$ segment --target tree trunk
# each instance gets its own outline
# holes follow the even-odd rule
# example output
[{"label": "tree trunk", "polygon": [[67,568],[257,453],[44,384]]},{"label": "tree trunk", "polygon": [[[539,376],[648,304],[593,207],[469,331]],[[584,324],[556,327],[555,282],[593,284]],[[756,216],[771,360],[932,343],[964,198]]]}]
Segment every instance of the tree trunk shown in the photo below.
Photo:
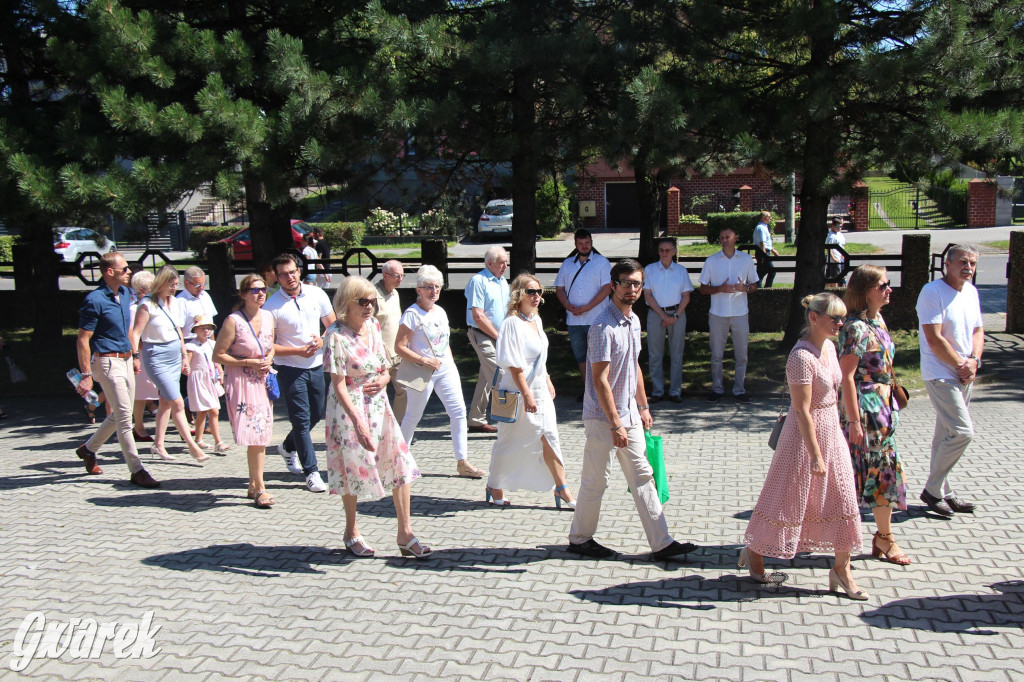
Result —
[{"label": "tree trunk", "polygon": [[659,172],[650,168],[642,151],[633,159],[640,224],[638,255],[639,262],[644,265],[651,263],[659,259],[654,239],[660,234],[660,222],[662,198],[667,187],[667,182],[663,181]]},{"label": "tree trunk", "polygon": [[537,218],[536,195],[539,182],[539,167],[536,147],[535,94],[532,74],[527,69],[517,69],[513,75],[512,109],[513,119],[512,123],[513,133],[517,143],[511,159],[512,171],[512,195],[514,207],[509,273],[510,279],[523,272],[534,273],[536,266],[536,250]]},{"label": "tree trunk", "polygon": [[41,347],[60,343],[62,336],[62,308],[60,304],[59,267],[59,257],[54,253],[51,225],[36,224],[29,227],[26,234],[31,249],[32,277],[31,291],[23,293],[30,296],[34,306],[32,343]]},{"label": "tree trunk", "polygon": [[265,183],[256,177],[247,175],[245,179],[246,199],[253,253],[253,262],[256,266],[269,261],[284,251],[294,248],[289,221],[286,210],[273,208],[267,199]]}]

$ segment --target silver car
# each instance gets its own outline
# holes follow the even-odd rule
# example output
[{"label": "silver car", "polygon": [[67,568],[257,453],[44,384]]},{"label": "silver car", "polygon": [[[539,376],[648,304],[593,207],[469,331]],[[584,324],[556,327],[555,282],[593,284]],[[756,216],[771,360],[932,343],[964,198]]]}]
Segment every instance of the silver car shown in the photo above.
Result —
[{"label": "silver car", "polygon": [[477,229],[477,233],[496,233],[511,232],[513,217],[513,201],[509,199],[490,200],[479,219]]},{"label": "silver car", "polygon": [[91,229],[79,227],[59,227],[54,230],[54,251],[66,262],[74,262],[81,253],[93,253],[98,256],[116,249],[116,243]]}]

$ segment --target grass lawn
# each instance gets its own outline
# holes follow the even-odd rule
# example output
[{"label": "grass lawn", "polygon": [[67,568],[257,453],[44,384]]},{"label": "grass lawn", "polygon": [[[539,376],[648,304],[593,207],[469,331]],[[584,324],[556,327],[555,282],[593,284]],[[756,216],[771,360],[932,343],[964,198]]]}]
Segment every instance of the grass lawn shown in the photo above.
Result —
[{"label": "grass lawn", "polygon": [[[375,245],[369,245],[362,247],[369,250],[379,259],[404,258],[417,259],[421,258],[422,245],[421,242],[404,242],[402,243]],[[447,248],[453,248],[459,243],[455,241],[447,241]]]},{"label": "grass lawn", "polygon": [[1000,241],[983,242],[982,245],[984,246],[1002,251],[1009,251],[1009,240],[998,240]]},{"label": "grass lawn", "polygon": [[[920,228],[925,229],[957,227],[951,218],[937,209],[935,203],[923,192],[917,195],[915,185],[898,181],[887,177],[872,177],[864,179],[871,193],[869,213],[869,230],[894,229],[894,225],[901,227],[913,227],[915,220],[914,210],[909,201],[915,199],[919,202],[918,221]],[[908,192],[895,193],[898,190],[908,190]],[[894,191],[893,194],[880,194]]]},{"label": "grass lawn", "polygon": [[[680,256],[709,256],[719,251],[721,248],[719,244],[695,243],[681,245],[677,248]],[[881,249],[872,244],[856,243],[848,243],[844,249],[849,253],[867,254],[882,253]],[[797,249],[795,244],[776,243],[775,247],[779,254],[789,256],[796,255]]]}]

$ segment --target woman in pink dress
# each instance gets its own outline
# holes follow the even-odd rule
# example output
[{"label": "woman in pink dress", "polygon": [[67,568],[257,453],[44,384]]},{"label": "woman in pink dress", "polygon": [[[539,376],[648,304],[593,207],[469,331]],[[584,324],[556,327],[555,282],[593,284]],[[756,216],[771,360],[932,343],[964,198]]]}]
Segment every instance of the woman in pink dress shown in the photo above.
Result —
[{"label": "woman in pink dress", "polygon": [[249,472],[248,496],[258,508],[267,509],[276,502],[265,490],[263,475],[266,446],[271,442],[273,426],[272,403],[269,399],[265,384],[267,375],[271,372],[274,352],[274,324],[272,314],[261,309],[266,300],[267,287],[263,279],[255,274],[244,277],[239,289],[240,302],[233,313],[226,318],[216,342],[213,355],[213,361],[225,367],[225,388],[228,413],[236,444],[246,446]]},{"label": "woman in pink dress", "polygon": [[831,292],[804,297],[806,324],[805,332],[789,355],[786,371],[792,402],[765,482],[745,534],[745,548],[740,552],[739,567],[749,566],[750,578],[763,583],[778,582],[764,573],[763,556],[792,559],[797,552],[835,552],[835,567],[829,571],[829,586],[831,590],[841,587],[851,599],[866,600],[869,595],[857,587],[850,569],[850,553],[860,550],[862,542],[860,518],[849,448],[840,426],[837,396],[841,375],[835,346],[830,339],[838,334],[846,314],[845,304]]},{"label": "woman in pink dress", "polygon": [[410,516],[411,483],[421,476],[390,407],[385,389],[389,379],[389,360],[374,313],[378,292],[374,285],[362,277],[353,276],[345,279],[339,287],[333,301],[337,319],[326,335],[325,368],[331,372],[326,411],[326,447],[330,493],[342,495],[346,519],[344,542],[349,552],[358,557],[372,557],[376,552],[362,537],[358,529],[356,513],[358,499],[377,500],[390,492],[393,498],[397,522],[397,542],[402,555],[419,559],[427,558],[433,551],[416,538],[412,530]]}]

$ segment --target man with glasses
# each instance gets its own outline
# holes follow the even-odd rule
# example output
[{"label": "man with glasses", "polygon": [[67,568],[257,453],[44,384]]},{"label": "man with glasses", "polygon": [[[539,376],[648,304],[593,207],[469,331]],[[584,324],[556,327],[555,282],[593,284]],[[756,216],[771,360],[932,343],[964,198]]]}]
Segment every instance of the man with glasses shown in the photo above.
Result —
[{"label": "man with glasses", "polygon": [[83,396],[94,387],[94,379],[98,381],[107,399],[107,416],[95,434],[75,451],[83,462],[87,473],[95,475],[103,473],[96,460],[96,453],[115,431],[124,457],[131,473],[129,482],[144,488],[157,488],[161,485],[144,469],[139,457],[133,435],[133,410],[135,390],[135,374],[142,369],[138,355],[133,355],[129,338],[130,322],[130,296],[128,287],[131,271],[120,252],[110,252],[99,257],[103,283],[86,296],[80,309],[77,348],[78,363],[82,378],[77,387],[78,393]]},{"label": "man with glasses", "polygon": [[[506,250],[500,246],[492,246],[485,252],[485,268],[472,277],[466,287],[467,310],[466,317],[469,340],[478,358],[480,365],[478,380],[468,416],[468,431],[496,433],[498,428],[486,422],[494,374],[497,369],[496,356],[496,343],[499,329],[505,317],[510,297],[509,285],[504,276],[509,260]],[[479,474],[478,478],[484,476],[482,471],[474,469]]]},{"label": "man with glasses", "polygon": [[570,531],[567,551],[576,555],[597,558],[607,558],[615,555],[614,551],[599,544],[593,538],[598,525],[603,494],[608,484],[612,454],[617,457],[626,479],[652,552],[651,561],[662,561],[694,551],[695,545],[678,543],[670,536],[654,480],[653,471],[646,457],[645,431],[651,429],[653,422],[647,402],[642,372],[638,362],[641,340],[640,320],[631,309],[639,298],[644,282],[643,269],[637,261],[627,258],[611,268],[610,276],[613,287],[611,297],[598,310],[589,331],[586,369],[590,378],[587,382],[583,413],[586,441],[583,454],[581,481]]},{"label": "man with glasses", "polygon": [[685,310],[689,303],[693,289],[687,269],[676,261],[677,251],[676,241],[672,238],[665,238],[658,241],[659,261],[648,265],[644,271],[644,297],[648,306],[647,327],[647,337],[652,388],[651,403],[656,403],[664,398],[663,360],[666,337],[668,341],[670,364],[669,400],[681,404],[683,357],[685,345],[686,321]]},{"label": "man with glasses", "polygon": [[920,498],[933,512],[946,517],[956,514],[974,512],[976,505],[957,496],[948,480],[949,475],[973,439],[974,430],[969,408],[973,383],[980,368],[984,342],[983,320],[978,291],[972,283],[978,260],[977,248],[970,245],[953,245],[946,254],[944,278],[927,283],[920,292],[916,307],[919,323],[921,374],[931,402],[936,412],[936,422],[931,451],[930,474]]},{"label": "man with glasses", "polygon": [[707,402],[718,402],[724,394],[723,360],[726,341],[731,334],[735,360],[735,374],[732,397],[739,402],[748,403],[749,399],[744,388],[749,330],[747,295],[758,288],[758,275],[754,259],[747,254],[736,250],[737,233],[727,226],[720,231],[719,239],[722,249],[706,259],[699,276],[700,293],[711,297],[709,321],[711,356],[712,391],[708,394]]},{"label": "man with glasses", "polygon": [[395,342],[402,314],[402,307],[397,289],[404,277],[404,266],[399,260],[388,260],[382,266],[382,279],[375,285],[378,291],[375,315],[380,324],[382,339],[392,364],[390,371],[391,380],[388,384],[394,388],[394,398],[392,402],[392,410],[399,425],[405,414],[407,402],[406,388],[395,381],[399,364],[401,360],[395,350]]},{"label": "man with glasses", "polygon": [[[590,326],[598,314],[596,309],[611,293],[610,275],[611,263],[593,248],[592,237],[589,231],[581,228],[574,233],[576,254],[564,260],[559,269],[555,282],[557,297],[567,312],[566,322],[571,347],[585,385],[588,336]],[[585,392],[581,392],[576,402],[583,402]]]},{"label": "man with glasses", "polygon": [[326,405],[325,379],[323,372],[323,342],[321,325],[326,329],[336,318],[330,299],[324,291],[314,285],[303,284],[300,260],[289,254],[281,254],[271,262],[281,288],[268,299],[263,309],[272,313],[275,320],[275,365],[282,395],[285,400],[292,429],[278,449],[291,472],[306,476],[306,488],[313,493],[328,490],[321,477],[310,433],[313,427],[323,418]]}]

